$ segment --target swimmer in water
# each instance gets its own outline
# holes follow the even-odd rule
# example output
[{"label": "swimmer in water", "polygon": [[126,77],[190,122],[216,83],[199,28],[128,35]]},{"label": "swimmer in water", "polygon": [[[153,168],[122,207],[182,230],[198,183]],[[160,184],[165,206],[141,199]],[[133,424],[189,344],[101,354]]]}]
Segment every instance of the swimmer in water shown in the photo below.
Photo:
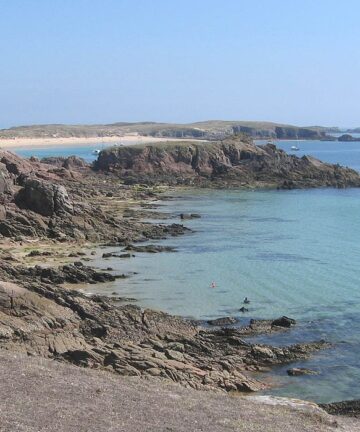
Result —
[{"label": "swimmer in water", "polygon": [[215,281],[212,281],[210,285],[211,288],[216,288],[216,284]]},{"label": "swimmer in water", "polygon": [[245,304],[249,304],[250,302],[250,301],[246,296],[243,303]]}]

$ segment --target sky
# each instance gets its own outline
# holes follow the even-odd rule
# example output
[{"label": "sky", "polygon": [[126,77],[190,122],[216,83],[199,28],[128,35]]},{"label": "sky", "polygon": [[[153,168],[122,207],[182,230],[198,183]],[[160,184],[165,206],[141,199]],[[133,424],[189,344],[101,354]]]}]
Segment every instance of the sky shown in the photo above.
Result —
[{"label": "sky", "polygon": [[0,128],[26,124],[65,123],[74,124],[131,121],[193,122],[212,119],[272,121],[300,125],[316,125],[354,127],[360,126],[360,24],[360,2],[356,0],[193,0],[0,0]]}]

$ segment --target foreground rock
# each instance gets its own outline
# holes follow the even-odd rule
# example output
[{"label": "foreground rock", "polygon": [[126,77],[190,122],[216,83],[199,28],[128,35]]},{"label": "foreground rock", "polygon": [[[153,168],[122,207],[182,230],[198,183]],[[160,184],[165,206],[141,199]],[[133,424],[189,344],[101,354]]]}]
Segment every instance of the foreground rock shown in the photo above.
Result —
[{"label": "foreground rock", "polygon": [[[27,268],[4,261],[0,261],[0,347],[8,350],[65,361],[84,367],[106,369],[118,374],[174,381],[196,389],[217,389],[227,391],[258,391],[266,386],[247,373],[267,367],[307,358],[314,351],[330,347],[324,341],[283,347],[253,344],[244,341],[243,336],[258,334],[260,326],[253,323],[244,328],[220,328],[213,330],[206,330],[180,318],[131,305],[115,302],[108,297],[95,296],[90,298],[76,291],[66,289],[56,284],[65,282],[78,283],[93,283],[113,280],[113,275],[93,270],[79,263],[63,266],[58,269],[41,267]],[[269,321],[262,328],[276,331]]]},{"label": "foreground rock", "polygon": [[190,142],[172,142],[143,146],[124,146],[106,149],[101,152],[94,168],[99,171],[114,173],[129,183],[158,183],[175,185],[180,184],[199,186],[232,187],[274,187],[287,189],[324,186],[341,187],[351,186],[356,187],[360,186],[360,175],[354,170],[337,165],[327,164],[309,156],[297,157],[277,148],[272,144],[257,147],[248,136],[240,135],[221,141],[208,143]]},{"label": "foreground rock", "polygon": [[1,411],[1,431],[6,432],[63,432],[142,432],[146,431],[169,432],[198,432],[202,431],[221,432],[243,431],[252,432],[264,431],[321,432],[346,431],[356,432],[360,430],[358,419],[330,416],[313,403],[288,399],[267,397],[230,397],[224,394],[196,391],[175,385],[163,385],[153,382],[118,376],[104,372],[88,370],[44,359],[30,358],[0,350],[0,374],[2,378],[0,389]]},{"label": "foreground rock", "polygon": [[23,188],[18,193],[15,198],[15,201],[19,208],[23,208],[31,210],[44,216],[52,216],[55,214],[60,216],[67,213],[72,214],[73,212],[73,205],[70,200],[67,191],[64,186],[50,183],[34,179],[27,179],[24,181]]},{"label": "foreground rock", "polygon": [[73,241],[110,242],[114,244],[126,245],[132,242],[150,239],[161,239],[182,234],[188,230],[180,224],[152,224],[143,222],[144,215],[132,210],[132,219],[124,219],[127,207],[124,203],[131,200],[148,200],[154,197],[152,190],[148,188],[139,192],[136,188],[120,185],[117,179],[94,172],[85,162],[76,157],[62,158],[49,158],[41,162],[34,158],[25,160],[9,152],[0,150],[0,236],[22,240],[26,238],[46,238],[64,242]]}]

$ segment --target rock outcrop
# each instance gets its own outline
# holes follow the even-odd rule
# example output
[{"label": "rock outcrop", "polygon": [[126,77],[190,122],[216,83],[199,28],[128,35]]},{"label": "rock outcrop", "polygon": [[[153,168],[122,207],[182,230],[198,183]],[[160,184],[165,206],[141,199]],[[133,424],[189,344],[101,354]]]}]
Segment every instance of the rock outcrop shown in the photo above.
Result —
[{"label": "rock outcrop", "polygon": [[242,135],[226,140],[209,143],[188,142],[174,143],[161,143],[153,145],[118,147],[102,150],[94,167],[97,171],[111,172],[116,174],[128,183],[136,182],[149,183],[181,184],[199,186],[232,187],[273,187],[289,189],[295,188],[331,186],[335,187],[360,186],[360,174],[353,170],[336,165],[324,163],[310,156],[297,157],[289,154],[272,144],[257,146],[247,137]]},{"label": "rock outcrop", "polygon": [[[265,385],[248,374],[253,371],[260,371],[267,367],[306,358],[315,350],[326,348],[330,346],[323,341],[280,347],[247,343],[243,338],[251,328],[222,328],[207,330],[181,318],[131,305],[126,305],[102,296],[87,297],[82,293],[56,285],[65,282],[79,283],[88,282],[92,283],[111,280],[111,275],[93,270],[83,265],[69,265],[58,268],[26,268],[0,259],[0,348],[72,363],[79,366],[105,369],[118,374],[174,381],[188,387],[199,389],[219,389],[225,391],[236,391],[249,392],[263,389]],[[263,328],[273,332],[270,323],[265,323]]]},{"label": "rock outcrop", "polygon": [[64,186],[30,178],[24,181],[23,187],[17,194],[15,198],[16,204],[21,208],[31,210],[44,216],[62,215],[68,213],[73,213],[73,205]]},{"label": "rock outcrop", "polygon": [[[0,150],[0,236],[20,239],[26,237],[50,238],[61,241],[72,240],[100,241],[126,245],[131,242],[149,239],[159,239],[168,236],[177,236],[188,230],[180,224],[151,224],[142,222],[136,211],[126,213],[126,209],[122,203],[135,197],[139,200],[151,199],[154,194],[150,189],[145,188],[139,191],[126,186],[120,186],[118,181],[100,173],[95,173],[83,160],[76,157],[60,158],[50,158],[40,161],[36,158],[24,159],[10,152]],[[149,211],[146,216],[142,212],[142,217],[151,217]]]}]

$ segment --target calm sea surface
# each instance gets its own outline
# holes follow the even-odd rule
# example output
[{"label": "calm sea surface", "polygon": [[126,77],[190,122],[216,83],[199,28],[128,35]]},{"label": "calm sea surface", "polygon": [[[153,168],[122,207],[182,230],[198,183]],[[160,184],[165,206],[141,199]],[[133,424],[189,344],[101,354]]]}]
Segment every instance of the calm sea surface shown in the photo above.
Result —
[{"label": "calm sea surface", "polygon": [[[285,367],[280,367],[270,376],[264,377],[276,385],[271,394],[304,398],[320,402],[360,398],[360,189],[318,189],[287,191],[214,191],[204,190],[183,192],[174,198],[161,203],[161,210],[175,217],[182,212],[201,213],[201,219],[186,221],[186,225],[194,230],[192,234],[164,241],[164,244],[176,246],[178,253],[138,254],[136,258],[125,260],[113,259],[96,262],[100,267],[109,266],[126,273],[135,272],[129,279],[96,287],[100,292],[137,298],[142,305],[197,319],[206,319],[229,315],[238,317],[242,323],[252,318],[274,318],[285,314],[298,320],[296,328],[284,334],[259,338],[255,340],[280,345],[315,339],[325,339],[334,343],[334,348],[315,354],[310,360],[291,365],[316,369],[320,375],[305,377],[287,377]],[[360,170],[360,143],[301,141],[295,143],[301,149],[296,155],[310,154],[328,162],[339,163]],[[245,314],[238,312],[245,296],[250,298],[249,312]],[[85,155],[83,146],[80,154],[76,148],[66,150],[66,154]],[[277,144],[288,151],[294,143],[285,141]],[[217,288],[210,288],[211,281],[216,281]],[[34,150],[32,154],[44,156],[44,149],[40,155]]]}]

